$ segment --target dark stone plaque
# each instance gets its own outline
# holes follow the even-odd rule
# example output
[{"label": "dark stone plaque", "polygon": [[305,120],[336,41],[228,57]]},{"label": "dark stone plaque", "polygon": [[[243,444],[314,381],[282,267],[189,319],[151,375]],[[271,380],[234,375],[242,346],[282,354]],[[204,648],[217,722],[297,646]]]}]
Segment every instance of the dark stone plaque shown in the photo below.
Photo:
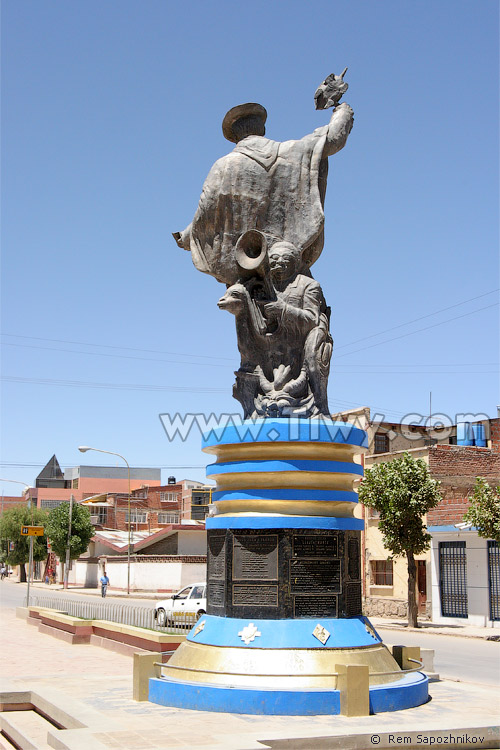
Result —
[{"label": "dark stone plaque", "polygon": [[314,534],[315,535],[295,535],[293,538],[293,548],[292,557],[336,557],[338,554],[338,541],[337,537]]},{"label": "dark stone plaque", "polygon": [[219,582],[209,582],[208,587],[208,600],[207,604],[216,607],[220,607],[224,606],[225,600],[225,585],[223,581]]},{"label": "dark stone plaque", "polygon": [[320,595],[296,595],[294,598],[294,617],[337,617],[337,595],[330,596]]},{"label": "dark stone plaque", "polygon": [[345,585],[344,590],[344,594],[345,612],[347,617],[354,617],[362,614],[361,582],[357,583],[350,583]]},{"label": "dark stone plaque", "polygon": [[356,581],[360,580],[360,563],[359,540],[355,537],[349,537],[347,548],[348,560],[348,575],[349,579]]},{"label": "dark stone plaque", "polygon": [[278,585],[244,584],[235,584],[233,587],[233,605],[238,606],[267,606],[278,607]]},{"label": "dark stone plaque", "polygon": [[235,535],[233,542],[233,580],[278,580],[278,536],[274,534],[258,535]]},{"label": "dark stone plaque", "polygon": [[216,535],[209,535],[208,542],[208,568],[210,581],[212,579],[223,579],[225,576],[225,563],[226,559],[225,552],[225,534],[218,534]]},{"label": "dark stone plaque", "polygon": [[341,589],[341,567],[339,559],[325,559],[304,558],[300,559],[294,559],[290,561],[290,589],[292,593],[340,593]]}]

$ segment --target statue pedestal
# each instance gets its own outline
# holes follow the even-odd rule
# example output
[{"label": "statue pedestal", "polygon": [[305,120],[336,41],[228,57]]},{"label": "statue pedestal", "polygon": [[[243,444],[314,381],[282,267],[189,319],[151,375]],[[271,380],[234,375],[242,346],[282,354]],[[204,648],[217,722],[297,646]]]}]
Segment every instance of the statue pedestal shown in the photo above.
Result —
[{"label": "statue pedestal", "polygon": [[428,699],[427,678],[419,672],[403,672],[361,611],[361,531],[364,522],[353,515],[358,497],[352,486],[364,473],[355,458],[366,449],[366,433],[352,425],[321,419],[267,419],[217,430],[203,437],[203,451],[217,455],[217,462],[208,467],[207,474],[218,482],[213,497],[219,515],[207,520],[208,552],[207,589],[207,614],[201,618],[163,669],[161,678],[150,680],[149,700],[164,705],[203,710],[258,714],[304,715],[335,714],[341,711],[339,675],[346,666],[357,665],[368,667],[370,712],[389,711],[420,705]]}]

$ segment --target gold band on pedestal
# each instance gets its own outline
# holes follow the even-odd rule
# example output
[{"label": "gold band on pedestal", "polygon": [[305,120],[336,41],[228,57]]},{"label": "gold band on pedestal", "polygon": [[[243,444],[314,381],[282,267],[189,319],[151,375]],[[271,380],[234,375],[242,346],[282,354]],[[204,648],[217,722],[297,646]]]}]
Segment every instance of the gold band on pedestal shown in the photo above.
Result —
[{"label": "gold band on pedestal", "polygon": [[392,683],[398,679],[399,667],[386,646],[382,644],[355,648],[323,649],[250,649],[214,646],[186,641],[180,645],[162,671],[163,676],[170,679],[239,687],[276,688],[337,688],[336,665],[367,665],[371,674],[370,685]]}]

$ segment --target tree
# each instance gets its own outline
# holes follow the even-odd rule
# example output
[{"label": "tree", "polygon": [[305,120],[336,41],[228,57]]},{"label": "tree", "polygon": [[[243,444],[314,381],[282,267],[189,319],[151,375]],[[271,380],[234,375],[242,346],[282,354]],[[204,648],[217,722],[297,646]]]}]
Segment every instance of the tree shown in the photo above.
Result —
[{"label": "tree", "polygon": [[484,538],[496,540],[500,544],[500,485],[494,490],[483,477],[477,477],[472,496],[468,498],[470,504],[468,509],[463,518],[467,522],[471,523],[477,530],[479,536]]},{"label": "tree", "polygon": [[[6,559],[9,565],[20,565],[20,581],[26,581],[26,572],[25,565],[29,560],[29,536],[21,535],[21,526],[26,525],[32,525],[45,526],[48,513],[36,508],[30,508],[25,504],[19,504],[5,511],[0,518],[0,539],[13,543],[13,549],[8,549]],[[38,561],[44,560],[47,556],[47,539],[46,535],[33,537],[33,560]]]},{"label": "tree", "polygon": [[[95,530],[90,520],[90,511],[84,506],[74,503],[72,509],[70,544],[70,559],[76,559],[87,551],[91,538],[95,535]],[[52,546],[53,551],[64,563],[68,539],[70,502],[64,502],[49,511],[46,527],[46,532]]]},{"label": "tree", "polygon": [[411,627],[418,627],[416,589],[416,569],[415,556],[429,549],[431,537],[425,530],[424,515],[441,501],[441,494],[438,481],[431,478],[427,464],[421,459],[413,459],[407,451],[401,457],[389,462],[377,464],[368,470],[360,486],[359,497],[362,503],[374,509],[380,513],[379,528],[383,535],[383,542],[393,557],[406,556],[408,567],[408,622]]}]

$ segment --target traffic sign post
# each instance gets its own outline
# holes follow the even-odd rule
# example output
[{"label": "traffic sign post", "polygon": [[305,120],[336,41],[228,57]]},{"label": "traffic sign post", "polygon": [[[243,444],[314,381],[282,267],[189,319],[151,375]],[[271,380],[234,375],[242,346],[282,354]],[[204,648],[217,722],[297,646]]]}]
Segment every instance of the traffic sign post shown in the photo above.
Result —
[{"label": "traffic sign post", "polygon": [[44,527],[42,526],[25,525],[21,527],[21,535],[28,536],[44,536]]},{"label": "traffic sign post", "polygon": [[26,607],[29,607],[30,584],[33,568],[33,541],[35,536],[44,536],[44,526],[24,525],[21,528],[21,536],[29,536],[29,564],[27,586],[26,603]]}]

